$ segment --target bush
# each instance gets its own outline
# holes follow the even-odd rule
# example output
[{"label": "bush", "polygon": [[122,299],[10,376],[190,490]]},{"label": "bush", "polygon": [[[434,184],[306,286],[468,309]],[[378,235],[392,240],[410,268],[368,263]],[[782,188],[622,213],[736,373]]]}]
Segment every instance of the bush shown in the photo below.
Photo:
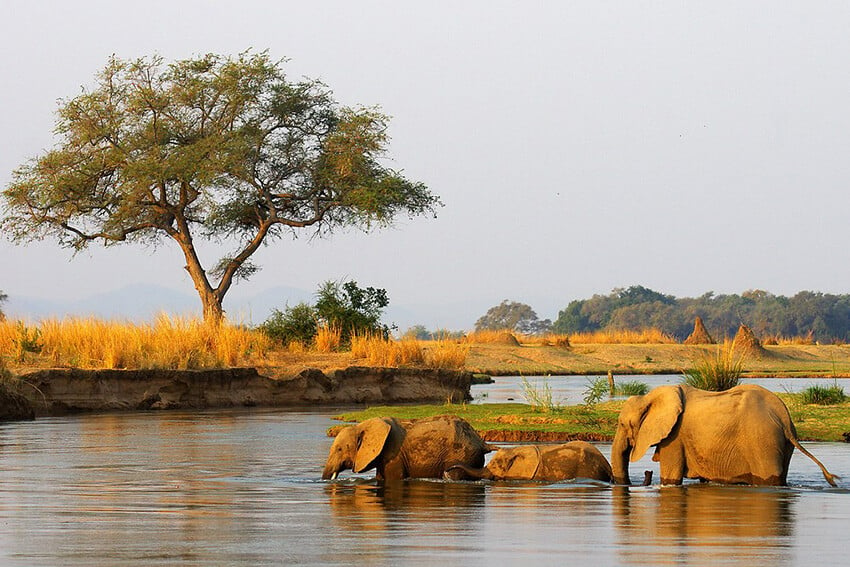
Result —
[{"label": "bush", "polygon": [[371,287],[360,288],[355,281],[340,282],[328,281],[321,285],[317,293],[317,300],[314,309],[320,321],[327,325],[340,329],[342,343],[349,344],[352,336],[379,333],[388,338],[390,329],[385,325],[381,325],[380,320],[384,309],[390,303],[385,289]]},{"label": "bush", "polygon": [[649,386],[645,383],[635,380],[633,381],[628,381],[620,383],[616,383],[614,392],[615,396],[622,396],[626,397],[636,395],[643,395],[647,394],[649,390]]},{"label": "bush", "polygon": [[800,392],[799,397],[800,401],[805,404],[830,405],[840,404],[848,400],[843,388],[834,383],[832,386],[825,386],[813,385]]},{"label": "bush", "polygon": [[743,357],[736,354],[732,344],[727,341],[722,346],[718,347],[714,355],[707,354],[692,368],[684,372],[684,383],[696,388],[712,391],[725,391],[739,384],[743,371]]},{"label": "bush", "polygon": [[276,309],[273,310],[272,315],[258,328],[267,336],[284,344],[294,342],[311,343],[317,334],[317,315],[315,309],[311,306],[302,302],[293,307],[287,307],[283,312]]}]

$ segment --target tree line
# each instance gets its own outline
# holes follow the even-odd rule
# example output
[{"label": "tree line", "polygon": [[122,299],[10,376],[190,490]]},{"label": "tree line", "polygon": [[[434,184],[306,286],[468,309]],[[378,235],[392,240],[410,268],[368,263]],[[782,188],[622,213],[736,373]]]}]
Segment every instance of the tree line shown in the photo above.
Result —
[{"label": "tree line", "polygon": [[695,317],[699,316],[715,339],[733,337],[741,323],[749,326],[757,336],[806,337],[819,342],[850,341],[850,295],[844,294],[837,295],[810,291],[801,291],[791,297],[776,295],[764,290],[749,290],[739,294],[716,294],[710,291],[696,298],[678,298],[639,285],[626,288],[616,288],[608,295],[595,295],[588,299],[571,301],[558,315],[551,327],[552,332],[566,334],[604,330],[637,330],[654,327],[680,340],[686,338],[693,329]]}]

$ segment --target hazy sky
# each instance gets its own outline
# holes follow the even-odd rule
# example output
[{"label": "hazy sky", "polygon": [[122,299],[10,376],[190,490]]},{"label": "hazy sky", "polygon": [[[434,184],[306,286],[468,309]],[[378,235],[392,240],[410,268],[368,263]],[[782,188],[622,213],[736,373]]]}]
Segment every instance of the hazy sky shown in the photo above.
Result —
[{"label": "hazy sky", "polygon": [[[843,2],[419,2],[148,1],[135,3],[80,1],[62,3],[6,0],[0,27],[0,184],[7,185],[14,168],[51,146],[57,99],[76,96],[113,53],[124,59],[157,53],[170,60],[211,52],[233,54],[251,48],[289,59],[288,74],[323,79],[343,105],[380,105],[389,116],[393,165],[426,184],[446,203],[436,219],[401,220],[396,228],[366,235],[352,231],[323,241],[284,240],[262,250],[257,259],[263,271],[230,291],[237,298],[280,285],[314,290],[319,282],[344,277],[387,289],[393,304],[411,306],[453,304],[466,325],[504,298],[530,303],[541,317],[552,317],[571,300],[638,283],[679,297],[759,288],[787,295],[805,289],[835,293],[850,293],[850,33],[850,4]],[[154,283],[194,294],[178,250],[167,242],[156,250],[127,246],[92,249],[74,258],[50,242],[17,247],[0,241],[1,289],[9,295],[74,299],[136,283]]]}]

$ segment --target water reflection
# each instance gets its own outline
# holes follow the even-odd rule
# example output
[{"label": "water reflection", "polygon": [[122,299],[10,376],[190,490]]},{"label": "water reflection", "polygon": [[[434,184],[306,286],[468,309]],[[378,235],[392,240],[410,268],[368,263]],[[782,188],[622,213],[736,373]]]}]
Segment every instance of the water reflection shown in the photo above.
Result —
[{"label": "water reflection", "polygon": [[712,565],[731,564],[782,564],[792,560],[791,545],[794,535],[794,505],[798,494],[787,489],[691,484],[686,486],[644,490],[618,486],[613,488],[612,507],[621,555],[624,561],[638,565],[681,564]]}]

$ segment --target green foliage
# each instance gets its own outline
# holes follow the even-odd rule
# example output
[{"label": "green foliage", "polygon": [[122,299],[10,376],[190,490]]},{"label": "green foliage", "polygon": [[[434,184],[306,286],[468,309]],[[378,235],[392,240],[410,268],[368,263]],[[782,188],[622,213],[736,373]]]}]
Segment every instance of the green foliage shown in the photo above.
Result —
[{"label": "green foliage", "polygon": [[826,386],[812,385],[802,391],[798,394],[800,402],[804,404],[833,405],[844,403],[848,398],[843,388],[836,383],[831,386]]},{"label": "green foliage", "polygon": [[604,397],[610,393],[610,389],[607,379],[603,377],[595,377],[597,378],[587,380],[587,384],[583,396],[584,405],[592,408],[601,401]]},{"label": "green foliage", "polygon": [[550,413],[556,411],[560,408],[560,404],[553,400],[553,392],[547,379],[542,379],[542,386],[533,385],[524,375],[521,379],[522,394],[524,398],[534,411],[545,413]]},{"label": "green foliage", "polygon": [[731,345],[729,343],[718,346],[714,355],[706,355],[691,368],[684,372],[683,382],[696,388],[712,391],[725,391],[739,384],[743,371],[743,357],[736,355]]},{"label": "green foliage", "polygon": [[271,316],[260,326],[260,330],[269,336],[287,343],[296,340],[309,343],[317,334],[318,325],[340,328],[342,343],[349,343],[352,335],[358,334],[379,333],[388,337],[390,328],[380,322],[384,308],[390,303],[385,289],[370,287],[360,288],[355,281],[338,282],[328,281],[320,285],[316,294],[317,300],[313,306],[303,302],[293,307],[287,307],[284,311],[274,310]]},{"label": "green foliage", "polygon": [[[366,228],[389,225],[397,215],[432,214],[441,203],[422,183],[411,181],[382,165],[389,141],[386,116],[372,108],[341,108],[321,81],[292,82],[285,75],[281,61],[272,61],[267,54],[245,52],[233,58],[212,54],[167,64],[158,56],[126,61],[112,56],[92,88],[60,105],[55,131],[60,139],[58,146],[17,169],[4,192],[8,213],[2,227],[18,242],[54,237],[64,246],[79,250],[96,241],[107,245],[131,241],[153,244],[169,239],[181,248],[207,316],[220,317],[222,299],[236,279],[248,277],[258,269],[248,261],[263,243],[288,233],[311,229],[320,235],[351,226]],[[200,237],[234,246],[216,265],[203,267],[193,244]]]},{"label": "green foliage", "polygon": [[360,288],[355,281],[339,282],[327,281],[318,288],[315,310],[320,321],[329,326],[335,326],[341,329],[343,342],[348,342],[353,334],[380,333],[387,336],[390,328],[380,323],[384,308],[390,303],[385,289],[371,287]]},{"label": "green foliage", "polygon": [[16,325],[16,335],[13,339],[15,346],[16,356],[19,362],[24,362],[27,353],[37,354],[41,352],[43,346],[40,341],[41,335],[39,328],[28,328],[24,323],[19,321]]},{"label": "green foliage", "polygon": [[1,307],[4,302],[8,300],[8,295],[4,293],[0,289],[0,322],[4,321],[5,319],[5,315]]},{"label": "green foliage", "polygon": [[307,303],[302,302],[292,307],[288,307],[283,311],[274,309],[271,316],[258,328],[270,338],[280,341],[285,344],[295,341],[310,343],[317,334],[317,314],[315,309]]},{"label": "green foliage", "polygon": [[636,380],[632,381],[618,382],[615,385],[615,396],[620,396],[625,397],[637,395],[644,395],[648,393],[650,387],[646,383]]},{"label": "green foliage", "polygon": [[480,318],[475,322],[475,331],[490,330],[505,330],[514,331],[526,334],[541,334],[549,331],[552,322],[548,320],[539,320],[537,314],[528,304],[505,300],[497,306],[492,307]]},{"label": "green foliage", "polygon": [[614,289],[610,295],[595,295],[589,299],[572,301],[559,314],[552,326],[553,332],[565,334],[603,330],[640,330],[651,327],[682,340],[690,334],[696,316],[700,316],[711,334],[716,337],[733,336],[742,322],[746,323],[757,336],[811,337],[819,342],[850,341],[850,295],[833,295],[802,290],[792,297],[777,296],[763,290],[749,290],[739,294],[719,295],[709,292],[697,298],[677,298],[640,286],[633,286],[625,289]]}]

